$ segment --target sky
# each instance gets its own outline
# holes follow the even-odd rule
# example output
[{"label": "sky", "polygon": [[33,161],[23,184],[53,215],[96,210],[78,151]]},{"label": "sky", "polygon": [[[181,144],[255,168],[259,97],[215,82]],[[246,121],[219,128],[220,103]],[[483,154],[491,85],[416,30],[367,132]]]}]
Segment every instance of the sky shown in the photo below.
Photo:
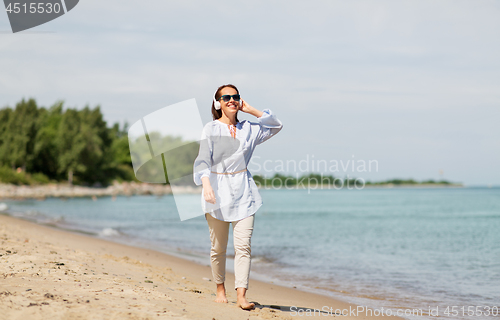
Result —
[{"label": "sky", "polygon": [[[108,123],[133,123],[156,110],[189,99],[196,99],[203,123],[211,121],[211,99],[217,86],[229,83],[237,85],[244,100],[259,110],[270,109],[285,125],[280,133],[257,148],[250,167],[251,172],[270,176],[277,171],[294,175],[308,170],[375,181],[397,178],[444,179],[469,185],[500,185],[500,1],[472,1],[450,0],[364,1],[171,1],[81,0],[75,8],[61,17],[36,28],[12,34],[6,12],[0,12],[0,107],[13,106],[23,98],[35,98],[39,105],[47,107],[62,99],[66,108],[100,107]],[[251,115],[239,115],[240,119],[254,120]]]}]

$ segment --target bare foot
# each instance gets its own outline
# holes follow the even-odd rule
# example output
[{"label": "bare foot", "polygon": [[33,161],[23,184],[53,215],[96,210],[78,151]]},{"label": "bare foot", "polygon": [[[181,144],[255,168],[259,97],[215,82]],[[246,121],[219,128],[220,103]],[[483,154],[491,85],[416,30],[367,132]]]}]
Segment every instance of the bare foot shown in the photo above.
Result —
[{"label": "bare foot", "polygon": [[237,299],[237,306],[244,310],[251,310],[255,308],[255,304],[253,303],[248,302],[246,298],[244,297]]},{"label": "bare foot", "polygon": [[244,310],[251,310],[255,308],[255,304],[253,303],[248,302],[245,295],[246,295],[246,288],[237,288],[237,306]]},{"label": "bare foot", "polygon": [[227,297],[226,296],[226,292],[225,288],[224,283],[220,284],[217,284],[217,292],[215,302],[222,303],[228,303]]}]

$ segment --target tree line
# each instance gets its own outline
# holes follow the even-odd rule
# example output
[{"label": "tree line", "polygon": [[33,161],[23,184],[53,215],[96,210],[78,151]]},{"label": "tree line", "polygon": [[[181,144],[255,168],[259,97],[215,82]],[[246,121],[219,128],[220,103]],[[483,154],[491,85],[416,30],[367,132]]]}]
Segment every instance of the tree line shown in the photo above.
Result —
[{"label": "tree line", "polygon": [[99,105],[92,109],[88,106],[80,110],[69,108],[63,110],[63,102],[58,102],[48,108],[39,107],[34,99],[27,100],[23,99],[12,108],[6,107],[0,110],[0,166],[2,174],[7,174],[7,170],[15,170],[19,173],[30,173],[41,182],[68,180],[70,183],[85,184],[92,184],[96,183],[107,184],[115,179],[122,180],[134,180],[127,133],[127,122],[121,128],[118,122],[109,128],[104,120]]},{"label": "tree line", "polygon": [[[69,108],[63,110],[64,102],[57,102],[49,108],[39,107],[34,99],[22,99],[14,108],[6,107],[0,110],[0,181],[20,184],[43,183],[66,180],[71,184],[92,185],[98,183],[105,186],[114,180],[123,181],[137,180],[133,171],[128,138],[128,126],[126,122],[121,128],[118,122],[108,127],[99,106],[92,109],[87,106],[80,110]],[[284,187],[315,184],[327,185],[354,184],[356,179],[335,177],[331,175],[311,173],[296,177],[276,173],[271,179],[255,174],[254,179],[257,184],[264,187]],[[168,162],[168,167],[175,172],[188,174],[197,155],[199,146],[197,142],[183,141],[181,137],[159,136],[155,140],[162,141],[162,145],[167,145],[175,149],[164,160]],[[377,185],[392,184],[396,185],[417,184],[451,184],[447,181],[436,181],[430,180],[419,182],[409,179],[394,179],[385,181],[375,182],[366,181],[365,185]],[[164,167],[160,161],[151,161],[151,168],[144,166],[145,176],[165,176]],[[144,149],[135,151],[149,156],[151,151],[143,145]],[[158,134],[153,131],[150,135]]]},{"label": "tree line", "polygon": [[284,174],[276,173],[271,177],[267,177],[260,175],[254,175],[253,178],[257,186],[267,188],[274,188],[315,185],[340,187],[345,186],[356,186],[365,185],[369,186],[392,185],[426,185],[430,184],[439,185],[462,185],[459,183],[454,183],[444,180],[437,181],[433,180],[425,180],[420,182],[413,179],[392,179],[378,182],[366,181],[360,178],[336,177],[332,175],[313,173],[307,173],[300,176],[282,175]]}]

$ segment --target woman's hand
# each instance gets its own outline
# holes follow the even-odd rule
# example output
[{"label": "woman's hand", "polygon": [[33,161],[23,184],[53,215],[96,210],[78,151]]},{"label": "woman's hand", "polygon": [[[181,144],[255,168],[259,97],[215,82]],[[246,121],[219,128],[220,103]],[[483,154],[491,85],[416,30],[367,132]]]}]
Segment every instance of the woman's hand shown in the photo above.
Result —
[{"label": "woman's hand", "polygon": [[216,203],[215,195],[212,187],[211,186],[210,182],[208,177],[203,177],[202,180],[203,187],[204,193],[204,197],[205,201],[209,203],[214,204]]},{"label": "woman's hand", "polygon": [[258,110],[251,106],[246,102],[242,99],[241,100],[240,106],[239,110],[243,112],[251,114],[257,117],[258,118],[262,116],[263,112]]}]

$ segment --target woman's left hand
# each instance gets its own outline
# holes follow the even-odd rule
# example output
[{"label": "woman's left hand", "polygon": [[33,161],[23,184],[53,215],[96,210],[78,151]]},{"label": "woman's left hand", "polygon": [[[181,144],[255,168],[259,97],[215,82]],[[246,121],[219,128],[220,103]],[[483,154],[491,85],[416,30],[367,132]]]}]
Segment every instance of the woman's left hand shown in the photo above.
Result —
[{"label": "woman's left hand", "polygon": [[252,107],[242,99],[241,98],[240,105],[240,111],[247,113],[252,109],[255,109]]},{"label": "woman's left hand", "polygon": [[251,114],[257,117],[261,117],[263,113],[263,112],[256,109],[250,105],[245,101],[242,99],[241,98],[240,106],[239,110],[243,112]]}]

